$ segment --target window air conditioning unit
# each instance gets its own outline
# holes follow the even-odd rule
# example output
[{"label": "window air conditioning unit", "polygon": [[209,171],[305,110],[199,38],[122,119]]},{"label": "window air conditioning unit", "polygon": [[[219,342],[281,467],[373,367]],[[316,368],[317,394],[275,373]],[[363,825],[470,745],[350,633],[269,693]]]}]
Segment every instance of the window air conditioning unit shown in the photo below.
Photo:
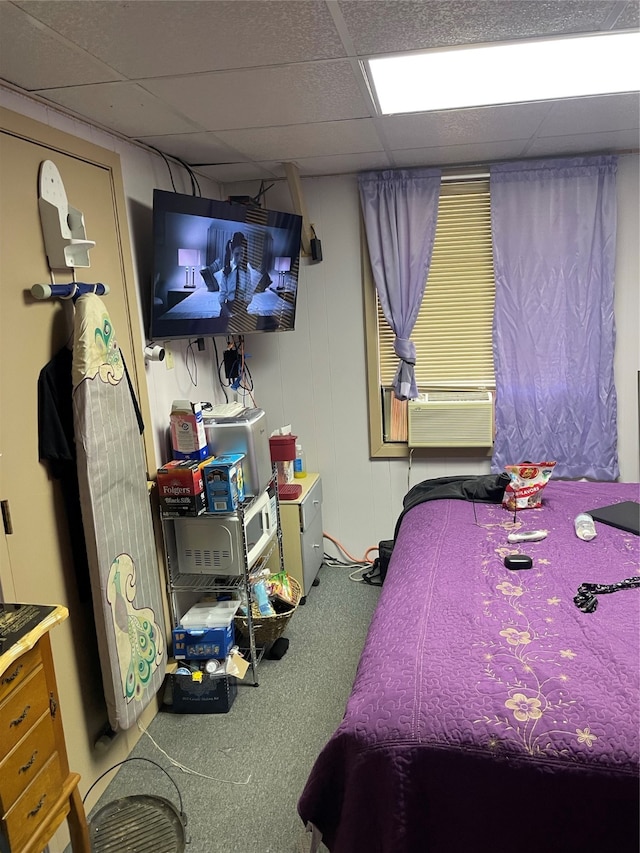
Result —
[{"label": "window air conditioning unit", "polygon": [[493,394],[487,391],[458,392],[448,391],[433,391],[421,395],[417,398],[408,402],[408,446],[413,448],[426,447],[491,447],[493,443],[494,424],[493,409]]}]

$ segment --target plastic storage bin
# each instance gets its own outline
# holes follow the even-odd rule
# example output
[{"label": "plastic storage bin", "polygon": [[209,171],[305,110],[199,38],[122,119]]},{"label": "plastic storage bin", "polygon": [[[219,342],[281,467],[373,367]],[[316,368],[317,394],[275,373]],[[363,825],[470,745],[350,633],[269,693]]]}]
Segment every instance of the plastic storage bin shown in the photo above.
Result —
[{"label": "plastic storage bin", "polygon": [[230,625],[240,605],[240,600],[216,601],[199,602],[194,605],[181,617],[180,622],[181,626],[185,628],[208,628],[225,627]]}]

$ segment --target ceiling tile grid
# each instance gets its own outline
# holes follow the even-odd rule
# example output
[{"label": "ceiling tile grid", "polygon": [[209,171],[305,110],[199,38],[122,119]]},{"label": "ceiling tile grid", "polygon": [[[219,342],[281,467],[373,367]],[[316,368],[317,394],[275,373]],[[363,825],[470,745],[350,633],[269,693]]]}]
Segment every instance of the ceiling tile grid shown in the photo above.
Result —
[{"label": "ceiling tile grid", "polygon": [[158,78],[141,81],[141,85],[167,103],[178,109],[205,129],[213,131],[285,125],[365,117],[369,114],[347,60],[336,60],[282,66],[240,70],[182,77]]},{"label": "ceiling tile grid", "polygon": [[0,1],[0,77],[28,91],[32,91],[44,87],[58,87],[121,80],[122,76],[93,56],[77,46],[70,40],[43,26],[11,3]]},{"label": "ceiling tile grid", "polygon": [[130,0],[124,3],[112,0],[28,0],[17,4],[34,18],[62,34],[130,79],[197,73],[214,70],[281,64],[344,56],[344,51],[325,2],[314,0],[293,3],[288,0],[216,0]]},{"label": "ceiling tile grid", "polygon": [[382,117],[376,114],[359,61],[368,56],[445,46],[638,28],[640,3],[621,0],[0,0],[0,83],[44,101],[77,118],[192,164],[215,164],[198,169],[222,182],[283,177],[282,161],[295,161],[304,175],[337,174],[368,169],[430,164],[462,164],[528,156],[639,149],[640,143],[638,92],[554,102],[527,103]]},{"label": "ceiling tile grid", "polygon": [[70,109],[79,115],[126,136],[135,137],[144,134],[160,134],[177,133],[200,129],[197,125],[178,113],[172,106],[162,102],[136,83],[126,82],[85,85],[47,90],[37,94],[41,94],[54,103]]}]

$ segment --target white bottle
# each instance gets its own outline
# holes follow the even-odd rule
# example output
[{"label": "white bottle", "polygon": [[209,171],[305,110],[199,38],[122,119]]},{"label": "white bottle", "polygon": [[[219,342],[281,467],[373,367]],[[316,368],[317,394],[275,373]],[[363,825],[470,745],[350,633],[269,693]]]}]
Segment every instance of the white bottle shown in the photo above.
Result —
[{"label": "white bottle", "polygon": [[580,513],[575,519],[574,523],[576,535],[582,540],[587,541],[594,539],[597,535],[594,522],[592,517],[585,513]]},{"label": "white bottle", "polygon": [[296,454],[294,464],[294,478],[302,478],[306,477],[306,468],[304,452],[300,443],[296,443]]}]

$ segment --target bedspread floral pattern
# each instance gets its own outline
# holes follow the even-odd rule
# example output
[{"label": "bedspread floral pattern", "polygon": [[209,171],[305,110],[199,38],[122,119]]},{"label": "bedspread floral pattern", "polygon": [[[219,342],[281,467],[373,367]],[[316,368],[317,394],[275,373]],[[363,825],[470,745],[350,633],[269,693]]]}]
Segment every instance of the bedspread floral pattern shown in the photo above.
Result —
[{"label": "bedspread floral pattern", "polygon": [[420,850],[489,852],[563,850],[581,853],[609,850],[636,852],[640,721],[639,630],[640,591],[636,589],[605,596],[594,614],[583,613],[572,601],[579,584],[589,581],[611,583],[634,574],[640,557],[639,538],[600,526],[597,539],[586,544],[575,537],[573,519],[586,508],[638,497],[638,484],[549,482],[541,508],[519,512],[515,524],[521,530],[548,529],[548,538],[519,548],[533,559],[532,570],[510,571],[504,565],[504,556],[518,549],[507,544],[514,517],[498,505],[471,505],[463,500],[433,500],[414,506],[403,518],[342,722],[317,759],[300,801],[299,815],[317,825],[334,853],[368,850],[410,853]]},{"label": "bedspread floral pattern", "polygon": [[[353,729],[364,744],[412,743],[429,744],[435,749],[465,749],[511,760],[538,759],[541,765],[581,766],[632,774],[637,769],[640,695],[636,660],[640,654],[637,630],[638,590],[609,595],[595,614],[583,614],[572,602],[579,583],[595,579],[608,583],[633,574],[638,558],[638,536],[601,528],[594,548],[576,538],[572,521],[582,505],[579,484],[561,482],[548,484],[542,508],[523,511],[516,520],[499,505],[477,505],[477,524],[468,503],[453,500],[428,502],[413,508],[403,521],[397,540],[402,582],[394,582],[394,557],[369,631],[374,640],[365,645],[342,729]],[[522,547],[508,544],[506,535],[514,529],[530,530],[549,527],[548,538]],[[532,557],[531,570],[509,571],[504,565],[504,556],[521,551]],[[594,505],[611,503],[617,484],[600,484],[589,491]]]},{"label": "bedspread floral pattern", "polygon": [[[580,701],[580,684],[572,669],[579,653],[566,646],[553,613],[554,609],[573,605],[553,589],[553,562],[543,557],[535,558],[532,570],[518,573],[514,580],[494,580],[496,560],[502,562],[506,555],[520,553],[518,547],[505,547],[504,543],[508,533],[523,526],[522,522],[504,518],[504,513],[492,507],[487,509],[487,514],[497,519],[482,524],[486,531],[486,551],[482,559],[481,570],[493,588],[492,594],[483,594],[482,613],[488,624],[474,647],[481,655],[483,679],[480,691],[491,695],[494,711],[476,716],[475,721],[496,732],[488,737],[488,746],[495,751],[508,744],[501,738],[508,732],[510,749],[516,741],[527,754],[577,759],[579,750],[592,750],[597,741],[605,736],[597,722],[590,720]],[[503,711],[495,711],[496,691],[503,705]]]}]

